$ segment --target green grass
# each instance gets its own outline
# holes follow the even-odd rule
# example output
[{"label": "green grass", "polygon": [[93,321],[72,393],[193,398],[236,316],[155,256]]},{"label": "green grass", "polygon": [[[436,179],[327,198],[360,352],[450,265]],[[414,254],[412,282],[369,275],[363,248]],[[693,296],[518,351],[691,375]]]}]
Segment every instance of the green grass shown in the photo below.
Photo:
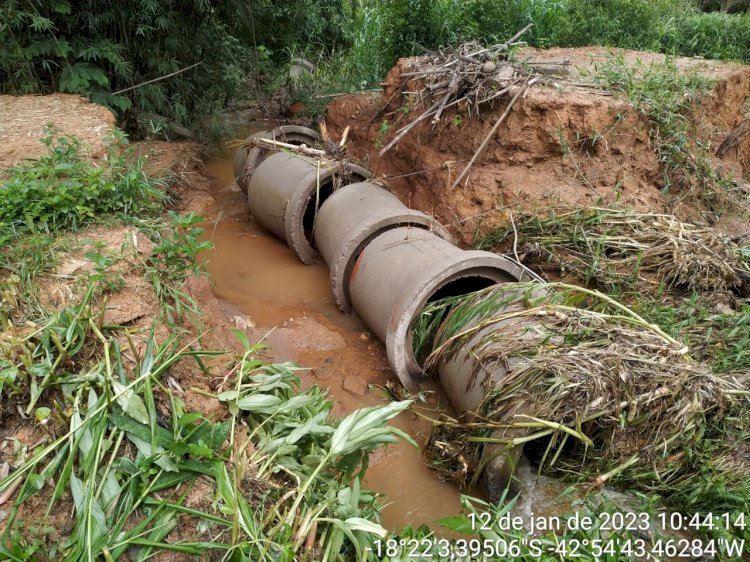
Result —
[{"label": "green grass", "polygon": [[[750,303],[740,300],[736,301],[733,308],[717,309],[717,298],[698,294],[694,294],[685,297],[669,299],[667,303],[662,299],[641,298],[633,302],[633,307],[641,316],[658,325],[668,333],[687,344],[696,358],[710,363],[714,372],[740,372],[750,368]],[[733,298],[725,299],[732,303]]]},{"label": "green grass", "polygon": [[608,89],[623,95],[632,103],[634,108],[648,119],[651,141],[655,149],[662,172],[663,191],[688,192],[709,205],[712,210],[717,210],[731,202],[730,195],[734,187],[732,179],[715,170],[710,158],[710,139],[702,139],[691,120],[691,114],[697,107],[696,103],[711,89],[712,82],[694,71],[681,71],[674,60],[668,57],[662,62],[628,64],[622,54],[613,54],[596,72],[596,79]]},{"label": "green grass", "polygon": [[[452,1],[396,0],[387,2],[364,2],[352,16],[348,40],[328,58],[322,58],[322,70],[299,94],[327,93],[335,91],[350,91],[376,87],[398,58],[422,53],[427,49],[437,49],[463,41],[473,40],[488,44],[502,42],[529,23],[535,24],[523,38],[531,47],[578,47],[595,45],[661,52],[668,54],[750,62],[750,14],[702,13],[693,4],[679,0],[501,0],[478,0]],[[318,58],[319,50],[305,53],[310,60]],[[326,67],[335,68],[336,72],[327,72]]]},{"label": "green grass", "polygon": [[102,217],[114,217],[143,216],[157,212],[161,209],[164,193],[143,173],[140,160],[129,160],[123,145],[124,137],[107,139],[106,165],[98,166],[84,156],[85,148],[79,139],[62,135],[49,127],[41,141],[48,149],[47,155],[30,164],[22,164],[12,169],[8,178],[0,184],[0,241],[4,244],[28,232],[54,233],[63,230],[75,230]]},{"label": "green grass", "polygon": [[[210,244],[200,241],[202,217],[163,210],[156,182],[140,174],[140,162],[127,162],[116,155],[98,168],[82,158],[78,141],[58,136],[49,140],[50,156],[16,169],[3,187],[13,192],[0,202],[7,217],[18,204],[23,182],[33,182],[40,205],[31,206],[27,221],[6,225],[7,244],[0,255],[0,416],[6,420],[23,412],[21,424],[46,436],[29,451],[21,450],[9,475],[0,480],[0,496],[7,493],[11,499],[1,510],[0,559],[84,561],[121,559],[146,560],[160,553],[180,553],[191,556],[215,555],[224,560],[273,561],[310,557],[331,562],[342,559],[373,560],[367,549],[386,532],[379,524],[380,499],[361,487],[371,450],[409,437],[386,423],[410,405],[408,400],[356,411],[340,421],[331,417],[333,403],[317,385],[302,391],[294,364],[269,365],[257,358],[262,349],[237,332],[245,351],[239,357],[204,349],[199,339],[191,339],[186,309],[200,314],[199,306],[183,292],[187,277],[203,274],[194,257]],[[108,297],[124,288],[123,264],[127,275],[144,275],[162,311],[147,330],[103,324],[101,312]],[[183,362],[195,362],[208,379],[225,380],[218,394],[206,398],[224,406],[223,414],[210,418],[187,408],[169,370]],[[61,258],[81,252],[94,266],[70,276],[71,302],[65,307],[38,306],[36,290]],[[150,237],[155,246],[149,255],[76,239],[71,233],[93,225],[119,229],[135,227]],[[70,515],[74,515],[70,532],[55,528],[51,518]],[[62,184],[69,187],[62,199],[54,194]],[[208,483],[210,498],[195,489]],[[205,501],[189,508],[197,492]],[[92,196],[110,197],[108,202],[91,201]],[[125,191],[114,198],[111,189]]]}]

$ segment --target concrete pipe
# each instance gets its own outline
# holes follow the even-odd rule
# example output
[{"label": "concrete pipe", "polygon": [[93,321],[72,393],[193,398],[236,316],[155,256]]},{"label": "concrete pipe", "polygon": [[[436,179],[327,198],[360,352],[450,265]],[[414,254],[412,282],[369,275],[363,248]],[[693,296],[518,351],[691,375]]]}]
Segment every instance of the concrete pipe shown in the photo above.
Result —
[{"label": "concrete pipe", "polygon": [[319,255],[313,244],[313,229],[317,212],[322,204],[334,191],[338,179],[346,183],[362,181],[371,175],[364,168],[350,164],[341,165],[333,164],[324,164],[319,168],[317,164],[288,153],[277,152],[267,157],[257,168],[248,185],[248,200],[250,212],[258,223],[280,238],[286,241],[303,263],[310,263]]},{"label": "concrete pipe", "polygon": [[424,213],[407,208],[395,195],[372,183],[363,182],[349,185],[331,195],[321,207],[315,225],[314,239],[317,247],[330,269],[331,286],[339,308],[347,314],[352,312],[349,284],[352,271],[357,258],[370,241],[387,230],[404,226],[409,226],[432,231],[447,241],[452,242],[450,235],[434,218]]},{"label": "concrete pipe", "polygon": [[[275,151],[271,149],[262,148],[248,144],[240,147],[236,150],[233,163],[234,175],[238,186],[243,192],[247,193],[249,181],[258,166],[267,156]],[[309,128],[295,125],[284,125],[268,131],[262,131],[247,137],[246,141],[260,137],[296,145],[304,144],[311,147],[320,140],[320,135],[315,131]]]},{"label": "concrete pipe", "polygon": [[[522,339],[528,337],[537,340],[542,330],[535,331],[533,327],[536,322],[533,318],[524,317],[506,319],[485,326],[463,343],[461,347],[437,365],[438,378],[454,409],[471,419],[480,408],[489,390],[501,385],[506,374],[522,367],[526,360],[519,356],[504,357],[492,363],[480,362],[478,358],[483,356],[482,350],[493,343],[491,335],[512,332]],[[480,463],[483,468],[480,481],[491,502],[498,501],[508,492],[511,496],[519,494],[511,475],[523,451],[523,444],[512,447],[496,442],[484,444]],[[532,430],[525,428],[511,428],[494,430],[490,438],[497,441],[506,441],[527,436]],[[527,296],[531,299],[543,297],[549,291],[541,287],[528,296],[525,290],[518,290],[518,300],[505,307],[501,312],[505,314],[523,309],[522,299]],[[466,329],[476,326],[480,319],[466,323]]]},{"label": "concrete pipe", "polygon": [[411,227],[399,227],[387,231],[376,237],[362,250],[351,274],[350,291],[352,305],[362,319],[385,344],[390,365],[405,387],[414,391],[417,381],[425,377],[413,354],[412,327],[419,314],[429,301],[453,295],[469,293],[497,283],[533,280],[529,270],[507,258],[485,251],[462,251],[430,231]]}]

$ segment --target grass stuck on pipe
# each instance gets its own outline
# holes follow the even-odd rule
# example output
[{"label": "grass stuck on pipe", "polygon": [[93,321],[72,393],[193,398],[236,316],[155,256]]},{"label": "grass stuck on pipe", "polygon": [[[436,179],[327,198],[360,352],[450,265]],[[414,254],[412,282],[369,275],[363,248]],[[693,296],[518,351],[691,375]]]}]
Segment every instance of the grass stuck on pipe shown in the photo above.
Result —
[{"label": "grass stuck on pipe", "polygon": [[[608,296],[564,284],[502,284],[472,294],[431,303],[418,321],[414,341],[421,342],[425,368],[436,374],[444,363],[459,355],[473,358],[472,380],[498,368],[507,371],[498,383],[485,387],[485,399],[472,417],[437,424],[429,447],[434,465],[464,483],[471,482],[480,466],[481,449],[486,442],[505,444],[508,448],[525,444],[528,452],[536,456],[540,469],[599,486],[610,480],[632,489],[657,493],[687,508],[718,509],[740,508],[748,499],[747,478],[750,474],[748,423],[750,419],[750,396],[745,373],[714,373],[707,364],[693,361],[684,345]],[[499,328],[472,342],[478,332],[495,325]],[[710,495],[711,488],[725,492]]]}]

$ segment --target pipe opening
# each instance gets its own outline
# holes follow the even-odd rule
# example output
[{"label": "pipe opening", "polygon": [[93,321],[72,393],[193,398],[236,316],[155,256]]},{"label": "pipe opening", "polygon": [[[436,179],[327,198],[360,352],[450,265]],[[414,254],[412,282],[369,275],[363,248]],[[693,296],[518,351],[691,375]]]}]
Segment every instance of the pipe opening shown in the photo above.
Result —
[{"label": "pipe opening", "polygon": [[[497,284],[496,280],[489,278],[475,275],[462,277],[453,280],[439,288],[426,300],[425,305],[449,297],[454,297],[469,294],[491,286]],[[423,306],[415,316],[407,333],[407,349],[413,349],[415,360],[421,369],[425,361],[432,350],[435,333],[430,334],[425,346],[418,350],[414,349],[414,341],[413,334],[414,324],[424,309]],[[441,324],[449,310],[445,310],[436,325]]]},{"label": "pipe opening", "polygon": [[317,195],[315,190],[312,192],[305,208],[302,224],[305,237],[308,243],[311,247],[316,248],[313,235],[315,219],[318,211],[323,202],[334,192],[334,187],[333,178],[330,178],[321,183]]},{"label": "pipe opening", "polygon": [[464,295],[475,292],[496,284],[495,280],[489,278],[478,276],[469,276],[456,279],[444,285],[432,294],[426,302],[430,303],[444,298]]},{"label": "pipe opening", "polygon": [[303,138],[288,138],[283,134],[272,139],[273,140],[296,146],[300,146],[305,145],[308,147],[312,147],[315,143],[314,139],[310,138],[305,139]]}]

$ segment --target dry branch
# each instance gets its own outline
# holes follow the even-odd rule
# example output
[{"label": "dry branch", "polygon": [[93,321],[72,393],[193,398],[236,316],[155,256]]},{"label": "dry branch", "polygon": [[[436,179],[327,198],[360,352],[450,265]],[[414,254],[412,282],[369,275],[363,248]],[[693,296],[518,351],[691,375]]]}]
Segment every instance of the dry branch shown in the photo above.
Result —
[{"label": "dry branch", "polygon": [[250,139],[248,143],[264,148],[276,149],[277,150],[281,149],[308,156],[315,157],[322,157],[327,156],[326,151],[318,149],[310,148],[304,145],[296,145],[259,137]]},{"label": "dry branch", "polygon": [[451,190],[455,188],[464,178],[478,157],[486,147],[490,140],[496,133],[499,127],[507,117],[518,99],[527,89],[533,82],[533,79],[531,80],[527,78],[511,100],[508,105],[505,111],[497,121],[474,154],[465,168],[451,186]]},{"label": "dry branch", "polygon": [[483,48],[475,43],[464,43],[444,52],[433,53],[419,58],[415,64],[422,67],[400,73],[402,84],[387,101],[386,106],[390,104],[396,94],[413,96],[420,111],[411,122],[396,131],[394,138],[378,153],[382,157],[419,123],[430,117],[433,127],[443,119],[447,109],[462,102],[466,102],[465,110],[470,117],[479,115],[480,107],[509,93],[514,86],[522,83],[528,86],[549,76],[568,82],[567,77],[570,71],[569,60],[555,61],[515,61],[509,58],[507,51],[512,46],[518,44],[517,40],[531,28],[530,23],[505,42]]}]

